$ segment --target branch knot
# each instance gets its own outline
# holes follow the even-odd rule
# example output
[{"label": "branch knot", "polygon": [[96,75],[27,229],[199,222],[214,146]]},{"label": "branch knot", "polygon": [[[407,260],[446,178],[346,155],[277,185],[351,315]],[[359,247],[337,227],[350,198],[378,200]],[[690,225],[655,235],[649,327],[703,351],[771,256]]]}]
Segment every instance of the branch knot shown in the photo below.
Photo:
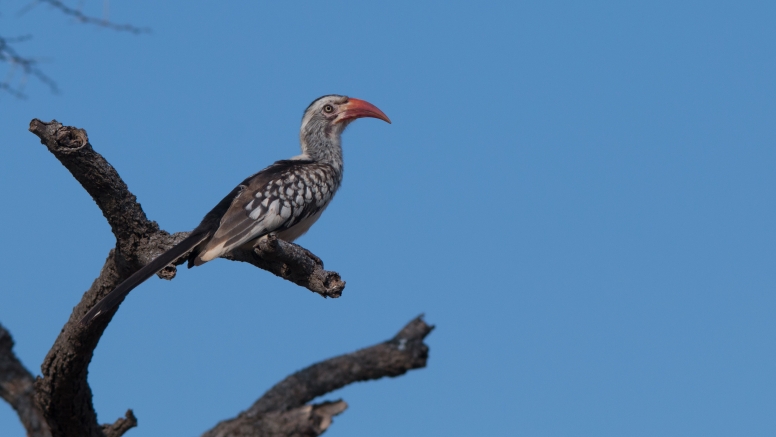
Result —
[{"label": "branch knot", "polygon": [[84,129],[72,128],[65,128],[59,127],[55,133],[56,145],[58,146],[59,152],[67,154],[76,152],[88,145],[88,139],[86,131]]}]

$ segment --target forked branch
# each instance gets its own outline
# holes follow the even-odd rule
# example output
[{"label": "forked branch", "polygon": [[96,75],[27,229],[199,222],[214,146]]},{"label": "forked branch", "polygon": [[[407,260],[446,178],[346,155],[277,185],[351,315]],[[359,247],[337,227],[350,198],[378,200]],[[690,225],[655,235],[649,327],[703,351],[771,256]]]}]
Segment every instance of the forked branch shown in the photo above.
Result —
[{"label": "forked branch", "polygon": [[[92,147],[84,130],[65,126],[55,120],[47,123],[34,119],[29,128],[90,194],[106,218],[116,238],[116,247],[111,250],[99,275],[77,305],[41,366],[42,375],[33,384],[31,374],[22,367],[11,351],[12,341],[6,331],[0,327],[0,394],[17,409],[31,436],[96,436],[119,437],[138,423],[131,410],[113,424],[99,426],[93,406],[91,391],[86,379],[88,367],[99,339],[118,308],[114,308],[93,321],[88,327],[77,323],[87,311],[132,273],[186,237],[186,233],[169,234],[148,218],[115,169]],[[412,369],[425,367],[429,349],[422,341],[433,328],[419,317],[408,324],[392,339],[371,347],[324,361],[297,372],[279,383],[236,418],[222,422],[204,435],[209,436],[317,436],[328,428],[333,417],[345,410],[347,404],[341,400],[308,405],[312,399],[354,382],[400,375]],[[306,249],[270,235],[260,239],[252,250],[231,253],[227,258],[249,263],[326,297],[339,297],[345,284],[337,273],[324,270],[322,261]],[[158,275],[168,279],[175,277],[175,266],[169,266]]]}]

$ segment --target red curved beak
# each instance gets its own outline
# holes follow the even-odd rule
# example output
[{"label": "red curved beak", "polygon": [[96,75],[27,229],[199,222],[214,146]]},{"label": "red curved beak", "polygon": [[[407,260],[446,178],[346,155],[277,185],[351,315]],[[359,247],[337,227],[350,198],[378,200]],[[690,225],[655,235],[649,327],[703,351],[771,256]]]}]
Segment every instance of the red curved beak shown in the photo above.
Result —
[{"label": "red curved beak", "polygon": [[336,123],[343,121],[366,117],[378,118],[390,124],[391,122],[389,118],[379,109],[377,107],[366,101],[354,98],[349,98],[347,103],[340,106],[344,109],[337,118]]}]

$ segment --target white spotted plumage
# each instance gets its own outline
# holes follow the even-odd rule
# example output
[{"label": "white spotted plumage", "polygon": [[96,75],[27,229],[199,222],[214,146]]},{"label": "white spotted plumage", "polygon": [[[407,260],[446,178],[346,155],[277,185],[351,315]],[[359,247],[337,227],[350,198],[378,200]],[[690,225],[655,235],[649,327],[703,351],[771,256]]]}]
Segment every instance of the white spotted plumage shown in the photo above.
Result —
[{"label": "white spotted plumage", "polygon": [[[254,177],[243,190],[256,193],[251,196],[238,195],[233,202],[217,230],[198,258],[203,262],[216,258],[256,238],[256,236],[276,232],[281,239],[292,241],[305,233],[331,201],[341,182],[342,172],[331,164],[297,160],[279,161],[262,172],[272,172],[277,165],[285,168],[268,181],[256,186],[250,186],[263,178]],[[240,209],[244,212],[236,214]]]}]

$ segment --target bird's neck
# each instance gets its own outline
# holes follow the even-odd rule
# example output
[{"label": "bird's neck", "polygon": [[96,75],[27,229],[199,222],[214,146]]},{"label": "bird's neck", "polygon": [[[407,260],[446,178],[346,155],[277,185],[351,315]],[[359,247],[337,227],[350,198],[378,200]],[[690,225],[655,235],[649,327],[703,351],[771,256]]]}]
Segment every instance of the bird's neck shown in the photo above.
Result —
[{"label": "bird's neck", "polygon": [[330,165],[338,172],[342,172],[343,166],[343,161],[341,143],[341,139],[339,134],[324,135],[310,135],[302,136],[301,141],[302,155],[298,158],[303,158]]}]

